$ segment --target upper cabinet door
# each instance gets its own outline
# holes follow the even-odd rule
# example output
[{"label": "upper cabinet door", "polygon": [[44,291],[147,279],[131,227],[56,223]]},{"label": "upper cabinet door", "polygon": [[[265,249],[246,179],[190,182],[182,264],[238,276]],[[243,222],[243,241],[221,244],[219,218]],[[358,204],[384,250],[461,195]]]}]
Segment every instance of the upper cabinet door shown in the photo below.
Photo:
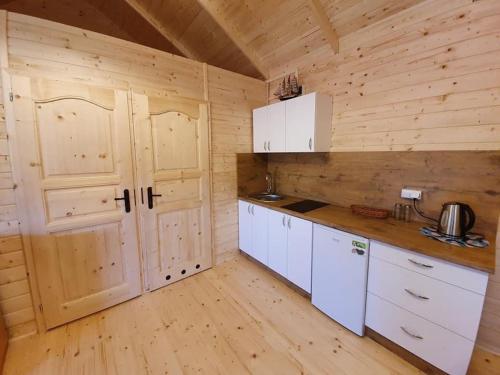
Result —
[{"label": "upper cabinet door", "polygon": [[267,152],[285,152],[285,131],[286,119],[285,112],[286,102],[280,102],[268,106],[268,125],[267,123],[268,131],[268,135]]},{"label": "upper cabinet door", "polygon": [[316,107],[316,93],[311,93],[313,94],[304,95],[286,102],[286,152],[311,152],[315,150],[315,129]]},{"label": "upper cabinet door", "polygon": [[268,152],[267,146],[269,139],[268,122],[269,106],[258,108],[253,110],[253,152],[259,153]]},{"label": "upper cabinet door", "polygon": [[212,267],[209,162],[208,139],[208,104],[194,100],[159,97],[133,93],[134,128],[136,137],[137,178],[140,189],[140,223],[145,262],[145,270],[148,290],[158,288]]},{"label": "upper cabinet door", "polygon": [[[18,145],[22,152],[19,158],[23,180],[22,192],[29,201],[29,212],[22,219],[28,222],[38,285],[43,307],[43,315],[48,329],[106,308],[141,294],[140,266],[137,239],[128,96],[127,92],[82,84],[14,76],[12,80],[16,126],[16,138],[23,143]],[[128,193],[129,204],[122,200]]]}]

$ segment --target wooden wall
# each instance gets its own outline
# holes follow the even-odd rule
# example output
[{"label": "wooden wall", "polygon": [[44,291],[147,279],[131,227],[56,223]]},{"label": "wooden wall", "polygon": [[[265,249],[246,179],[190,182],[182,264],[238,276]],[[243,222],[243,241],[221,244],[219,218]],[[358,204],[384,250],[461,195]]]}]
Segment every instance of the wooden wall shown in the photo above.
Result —
[{"label": "wooden wall", "polygon": [[214,218],[213,223],[215,230],[214,236],[216,256],[219,261],[234,255],[238,249],[237,180],[237,153],[247,153],[252,151],[252,109],[264,105],[266,101],[266,86],[264,82],[253,79],[236,79],[237,75],[221,69],[209,66],[208,82],[211,111],[211,116],[213,179],[213,204]]},{"label": "wooden wall", "polygon": [[[206,99],[210,102],[212,135],[211,144],[213,168],[213,185],[214,207],[213,214],[216,263],[237,252],[236,177],[236,152],[249,152],[251,148],[251,109],[266,103],[266,86],[264,82],[220,69],[150,48],[77,28],[14,13],[7,13],[7,34],[4,29],[0,31],[0,38],[7,36],[9,73],[88,83],[126,90],[130,89],[162,96]],[[6,240],[0,243],[0,302],[12,336],[34,332],[36,328],[26,273],[26,266],[18,234],[18,215],[14,207],[13,181],[11,177],[5,128],[3,120],[0,135],[0,190],[0,232]],[[32,299],[38,300],[35,290]]]},{"label": "wooden wall", "polygon": [[[327,45],[278,65],[272,71],[269,93],[273,93],[276,83],[283,74],[297,70],[306,92],[319,91],[333,95],[334,110],[331,152],[445,150],[500,150],[500,2],[496,0],[425,0],[419,4],[341,38],[339,54],[335,55]],[[491,277],[479,335],[479,344],[500,354],[500,268],[495,274]],[[491,206],[490,216],[498,216],[498,203]],[[464,169],[462,179],[469,179],[469,173]],[[498,168],[490,172],[498,174]]]},{"label": "wooden wall", "polygon": [[20,234],[14,191],[14,182],[12,177],[4,110],[3,95],[0,94],[0,310],[11,335],[20,336],[36,330],[35,319],[31,293],[28,280],[22,240]]},{"label": "wooden wall", "polygon": [[[334,55],[328,45],[274,68],[271,76],[278,77],[284,72],[297,70],[306,92],[317,91],[331,94],[334,98],[333,143],[332,151],[429,150],[483,150],[500,149],[500,2],[496,0],[426,0],[410,8],[344,37],[340,39],[340,54]],[[272,81],[270,93],[274,90],[277,81]]]}]

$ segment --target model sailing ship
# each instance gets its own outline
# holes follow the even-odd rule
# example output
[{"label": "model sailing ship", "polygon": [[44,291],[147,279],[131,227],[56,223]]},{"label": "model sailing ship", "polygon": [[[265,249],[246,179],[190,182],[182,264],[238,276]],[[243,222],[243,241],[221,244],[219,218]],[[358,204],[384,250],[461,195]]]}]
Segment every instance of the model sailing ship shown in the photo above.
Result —
[{"label": "model sailing ship", "polygon": [[273,94],[281,100],[285,100],[289,99],[294,98],[302,94],[302,86],[298,86],[298,81],[294,73],[284,77]]}]

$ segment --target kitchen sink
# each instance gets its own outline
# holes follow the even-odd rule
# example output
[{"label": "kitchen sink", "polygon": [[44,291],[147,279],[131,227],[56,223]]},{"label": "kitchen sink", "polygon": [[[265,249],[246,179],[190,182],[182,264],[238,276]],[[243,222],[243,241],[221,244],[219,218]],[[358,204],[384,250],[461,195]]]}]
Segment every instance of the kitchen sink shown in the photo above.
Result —
[{"label": "kitchen sink", "polygon": [[284,199],[284,196],[278,194],[266,193],[261,193],[257,194],[251,195],[251,199],[252,198],[266,202],[271,202],[278,201]]}]

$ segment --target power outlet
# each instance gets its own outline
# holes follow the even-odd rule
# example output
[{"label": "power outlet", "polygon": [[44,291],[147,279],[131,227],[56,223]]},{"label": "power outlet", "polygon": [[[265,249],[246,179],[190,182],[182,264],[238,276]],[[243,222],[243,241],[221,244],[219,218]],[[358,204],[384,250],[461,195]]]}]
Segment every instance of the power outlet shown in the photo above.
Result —
[{"label": "power outlet", "polygon": [[413,189],[407,188],[403,188],[401,191],[401,198],[410,199],[415,199],[420,200],[422,197],[422,191],[420,190]]}]

